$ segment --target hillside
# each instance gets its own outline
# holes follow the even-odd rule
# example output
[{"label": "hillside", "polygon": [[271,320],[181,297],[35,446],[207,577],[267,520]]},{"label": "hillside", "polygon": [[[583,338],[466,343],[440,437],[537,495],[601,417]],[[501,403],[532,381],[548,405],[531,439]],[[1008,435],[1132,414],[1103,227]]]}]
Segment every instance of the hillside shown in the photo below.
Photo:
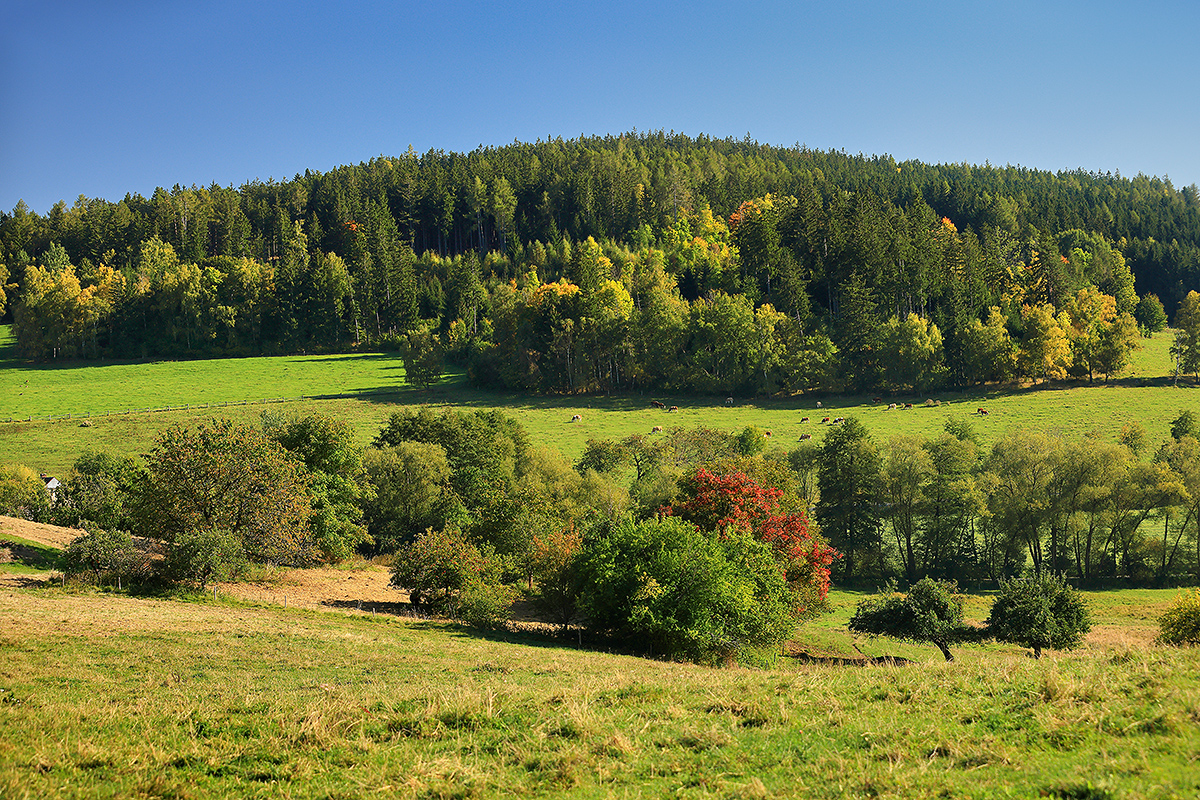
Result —
[{"label": "hillside", "polygon": [[[509,633],[488,634],[441,623],[206,600],[191,603],[105,594],[0,588],[4,686],[0,690],[0,794],[10,798],[139,796],[208,798],[277,796],[310,797],[660,796],[839,797],[1148,797],[1189,796],[1199,788],[1191,762],[1200,740],[1193,718],[1200,695],[1198,651],[1155,648],[1113,635],[1078,652],[1032,660],[1016,649],[964,647],[953,665],[931,652],[905,650],[920,663],[896,667],[860,667],[786,659],[765,670],[712,669],[588,651]],[[1106,600],[1104,615],[1124,603],[1117,625],[1129,624],[1147,606],[1135,593]]]},{"label": "hillside", "polygon": [[42,361],[399,352],[415,385],[433,384],[446,367],[463,368],[475,386],[539,393],[667,392],[695,396],[825,392],[918,393],[1010,380],[1089,379],[1122,373],[1139,326],[1158,331],[1200,283],[1200,211],[1194,186],[1181,191],[1155,178],[920,164],[657,133],[509,146],[465,155],[432,152],[301,176],[281,184],[163,190],[114,202],[85,199],[41,217],[21,207],[0,218],[0,256],[19,357]]}]

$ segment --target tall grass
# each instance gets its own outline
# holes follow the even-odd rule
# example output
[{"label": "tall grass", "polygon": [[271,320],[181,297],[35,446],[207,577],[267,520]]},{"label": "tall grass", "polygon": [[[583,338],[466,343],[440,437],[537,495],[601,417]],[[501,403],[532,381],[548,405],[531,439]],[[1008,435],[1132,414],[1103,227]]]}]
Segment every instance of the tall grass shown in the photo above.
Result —
[{"label": "tall grass", "polygon": [[25,590],[0,592],[0,795],[6,798],[185,797],[399,798],[520,796],[625,797],[1189,797],[1200,789],[1194,758],[1200,746],[1200,651],[1144,648],[1096,649],[1034,661],[1019,654],[974,650],[948,665],[939,658],[901,667],[847,667],[782,661],[771,670],[710,669],[586,651],[511,635],[483,635],[444,624],[318,614],[218,603],[191,604],[108,595]]}]

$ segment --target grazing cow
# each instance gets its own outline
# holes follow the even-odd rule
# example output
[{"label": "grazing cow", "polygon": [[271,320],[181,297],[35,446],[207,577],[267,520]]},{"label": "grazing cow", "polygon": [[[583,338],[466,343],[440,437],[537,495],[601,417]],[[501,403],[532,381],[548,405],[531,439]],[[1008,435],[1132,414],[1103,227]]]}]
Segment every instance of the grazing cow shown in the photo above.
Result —
[{"label": "grazing cow", "polygon": [[772,436],[772,432],[769,430],[765,430],[764,433],[765,437],[769,437],[768,438]]},{"label": "grazing cow", "polygon": [[977,408],[977,412],[975,412],[979,415],[986,415],[989,413],[987,409],[980,407],[981,408]]},{"label": "grazing cow", "polygon": [[574,414],[571,420],[573,422],[581,421],[582,418],[580,414]]},{"label": "grazing cow", "polygon": [[674,412],[679,410],[679,408],[680,407],[672,405],[674,406],[670,406],[667,410],[670,412]]},{"label": "grazing cow", "polygon": [[802,441],[811,440],[812,434],[808,433],[800,434],[799,440]]},{"label": "grazing cow", "polygon": [[662,426],[654,426],[652,429],[652,433],[661,433],[663,429]]},{"label": "grazing cow", "polygon": [[839,424],[844,422],[846,418],[842,417],[840,417],[832,419],[832,424]]},{"label": "grazing cow", "polygon": [[911,403],[905,403],[904,408],[904,409],[909,410],[913,409],[913,404]]},{"label": "grazing cow", "polygon": [[665,408],[665,404],[663,402],[656,400],[651,400],[651,405],[657,408]]},{"label": "grazing cow", "polygon": [[896,410],[897,408],[897,404],[895,403],[890,403],[888,407],[887,406],[887,410]]},{"label": "grazing cow", "polygon": [[801,419],[801,423],[808,423],[810,419],[810,418],[806,416]]},{"label": "grazing cow", "polygon": [[727,397],[725,401],[725,405],[728,406],[733,406],[734,404],[734,398],[732,397]]},{"label": "grazing cow", "polygon": [[831,419],[830,417],[826,416],[821,420],[822,424],[829,423]]}]

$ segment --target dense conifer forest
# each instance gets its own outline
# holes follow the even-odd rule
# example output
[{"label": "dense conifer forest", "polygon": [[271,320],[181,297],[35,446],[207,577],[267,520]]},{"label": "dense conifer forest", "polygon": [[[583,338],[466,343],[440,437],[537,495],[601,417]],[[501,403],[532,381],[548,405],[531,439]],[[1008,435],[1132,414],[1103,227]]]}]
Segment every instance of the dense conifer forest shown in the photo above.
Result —
[{"label": "dense conifer forest", "polygon": [[112,201],[82,197],[40,216],[22,204],[0,217],[0,284],[22,356],[33,359],[166,357],[400,349],[416,380],[433,380],[444,361],[465,365],[478,383],[550,392],[657,389],[700,392],[855,391],[917,390],[1008,379],[1097,378],[1119,373],[1139,331],[1160,328],[1200,284],[1200,202],[1195,185],[1176,190],[1167,179],[959,164],[936,164],[658,132],[493,146],[462,154],[430,150],[240,187],[179,187]]}]

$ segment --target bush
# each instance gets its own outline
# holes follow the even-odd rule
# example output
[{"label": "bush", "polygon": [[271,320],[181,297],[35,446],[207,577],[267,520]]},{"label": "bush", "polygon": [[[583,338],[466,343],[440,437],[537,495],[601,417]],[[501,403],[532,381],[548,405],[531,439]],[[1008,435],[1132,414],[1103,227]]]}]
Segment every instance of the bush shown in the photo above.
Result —
[{"label": "bush", "polygon": [[117,456],[101,451],[87,450],[76,460],[71,473],[58,491],[52,517],[55,524],[66,526],[82,526],[86,520],[106,529],[132,529],[133,521],[129,513],[133,491],[144,479],[142,472],[133,459],[127,456]]},{"label": "bush", "polygon": [[1000,592],[995,600],[986,624],[988,635],[999,641],[1015,644],[1033,649],[1035,658],[1039,658],[1043,648],[1070,649],[1080,644],[1091,626],[1090,616],[1082,596],[1066,582],[1065,577],[1046,574],[1002,581]]},{"label": "bush", "polygon": [[791,635],[797,623],[797,603],[770,545],[754,540],[747,532],[735,530],[725,537],[702,531],[677,517],[618,525],[608,536],[585,543],[580,555],[580,605],[592,629],[641,644],[653,654],[705,663],[727,662],[761,648],[777,647]]},{"label": "bush", "polygon": [[533,535],[528,556],[531,583],[536,581],[536,588],[530,598],[536,610],[545,618],[566,628],[576,615],[579,590],[578,557],[582,544],[582,537],[573,527]]},{"label": "bush", "polygon": [[493,553],[480,550],[457,529],[449,527],[438,531],[428,529],[396,554],[391,584],[410,591],[411,603],[478,625],[495,625],[507,618],[509,606],[517,598],[517,592],[501,583],[502,563]]},{"label": "bush", "polygon": [[239,537],[227,530],[218,528],[188,530],[178,534],[169,552],[166,567],[168,576],[173,580],[195,583],[202,589],[212,582],[229,580],[242,574],[248,566],[246,553]]},{"label": "bush", "polygon": [[127,531],[96,528],[78,536],[70,542],[64,552],[62,561],[65,573],[73,575],[91,573],[98,584],[106,577],[119,583],[123,579],[143,577],[148,571],[146,558],[134,546],[131,534]]},{"label": "bush", "polygon": [[1168,609],[1159,619],[1160,632],[1157,642],[1168,645],[1193,645],[1200,644],[1200,590],[1193,590],[1177,595]]},{"label": "bush", "polygon": [[0,465],[0,514],[16,517],[32,521],[45,521],[49,516],[51,508],[51,497],[38,473],[25,465]]},{"label": "bush", "polygon": [[748,425],[739,433],[734,436],[734,447],[741,456],[753,456],[765,451],[768,442],[766,433],[755,425]]},{"label": "bush", "polygon": [[946,661],[954,661],[948,646],[969,637],[971,631],[963,623],[962,601],[955,583],[925,578],[912,586],[906,595],[900,595],[890,588],[885,593],[864,599],[857,607],[849,623],[849,630],[854,633],[863,633],[937,645]]}]

